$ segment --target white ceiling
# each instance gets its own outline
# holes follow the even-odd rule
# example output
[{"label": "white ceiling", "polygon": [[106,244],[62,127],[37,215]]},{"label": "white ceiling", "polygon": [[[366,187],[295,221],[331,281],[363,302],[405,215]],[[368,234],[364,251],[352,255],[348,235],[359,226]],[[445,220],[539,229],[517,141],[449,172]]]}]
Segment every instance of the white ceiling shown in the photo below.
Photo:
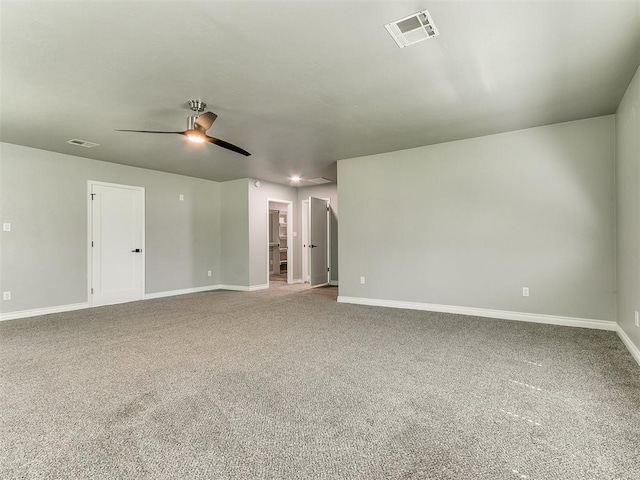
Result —
[{"label": "white ceiling", "polygon": [[[2,141],[74,155],[220,181],[251,176],[287,185],[290,175],[336,178],[335,160],[613,113],[640,62],[640,0],[556,1],[150,1],[0,1],[1,42],[0,137]],[[253,152],[246,158],[209,144],[193,145],[182,136],[123,133],[113,129],[186,130],[187,102],[191,98],[203,100],[219,117],[208,133]],[[430,12],[441,36],[399,50],[383,25],[425,8]],[[101,144],[92,150],[64,143],[73,137]]]}]

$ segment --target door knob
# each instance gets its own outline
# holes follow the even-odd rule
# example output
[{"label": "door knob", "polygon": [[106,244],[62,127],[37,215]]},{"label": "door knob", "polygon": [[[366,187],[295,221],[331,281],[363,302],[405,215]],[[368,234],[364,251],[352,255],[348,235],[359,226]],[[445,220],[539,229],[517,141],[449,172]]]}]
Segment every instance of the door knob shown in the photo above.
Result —
[{"label": "door knob", "polygon": [[318,246],[314,245],[310,245],[310,248],[315,248]]},{"label": "door knob", "polygon": [[137,253],[141,252],[141,249],[139,248],[132,250],[132,252]]}]

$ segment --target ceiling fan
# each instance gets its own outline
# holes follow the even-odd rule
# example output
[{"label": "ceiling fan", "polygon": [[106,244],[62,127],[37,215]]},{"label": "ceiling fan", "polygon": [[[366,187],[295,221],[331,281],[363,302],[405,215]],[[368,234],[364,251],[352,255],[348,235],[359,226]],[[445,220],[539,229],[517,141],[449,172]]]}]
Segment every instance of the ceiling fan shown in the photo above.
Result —
[{"label": "ceiling fan", "polygon": [[217,118],[217,114],[210,112],[202,113],[206,107],[206,104],[198,100],[190,100],[188,104],[191,109],[197,114],[188,117],[187,131],[158,131],[136,130],[115,130],[117,131],[143,133],[166,134],[178,134],[186,136],[188,140],[197,143],[203,143],[208,142],[240,154],[246,156],[250,156],[250,153],[239,147],[225,141],[207,135],[206,132]]}]

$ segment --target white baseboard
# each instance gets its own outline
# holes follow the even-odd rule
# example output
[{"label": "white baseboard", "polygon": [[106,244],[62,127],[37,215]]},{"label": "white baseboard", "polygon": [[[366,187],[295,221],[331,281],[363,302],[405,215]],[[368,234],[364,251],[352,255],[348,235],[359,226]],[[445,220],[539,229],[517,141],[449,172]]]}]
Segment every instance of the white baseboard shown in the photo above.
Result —
[{"label": "white baseboard", "polygon": [[[88,302],[83,303],[63,305],[36,309],[25,310],[0,314],[0,321],[17,319],[71,311],[89,308],[99,307],[104,305],[92,305]],[[166,297],[185,294],[219,290],[223,286],[217,285],[209,285],[211,286],[198,287],[169,291],[144,294],[142,300]],[[120,302],[124,304],[129,302]]]},{"label": "white baseboard", "polygon": [[10,320],[45,315],[55,313],[59,313],[89,308],[91,307],[88,302],[64,305],[19,311],[0,314],[0,321]]},{"label": "white baseboard", "polygon": [[330,280],[329,285],[334,286],[338,286],[338,281],[336,280]]},{"label": "white baseboard", "polygon": [[238,285],[224,285],[224,284],[219,286],[219,288],[224,290],[241,291],[249,292],[250,291],[255,291],[269,288],[268,284],[264,284],[248,286]]},{"label": "white baseboard", "polygon": [[222,287],[219,285],[211,285],[207,286],[182,289],[170,291],[157,292],[143,295],[143,299],[151,299],[179,295],[209,291],[213,291],[218,290]]},{"label": "white baseboard", "polygon": [[567,317],[519,312],[505,311],[487,309],[423,303],[354,297],[338,296],[337,302],[342,303],[388,307],[395,308],[419,310],[474,316],[539,323],[586,328],[597,329],[614,331],[617,330],[617,323],[612,321]]},{"label": "white baseboard", "polygon": [[621,339],[631,354],[640,366],[640,348],[634,344],[630,338],[623,329],[620,325],[617,325],[617,331],[618,335]]},{"label": "white baseboard", "polygon": [[291,282],[291,284],[300,284],[304,283],[302,279],[293,279]]},{"label": "white baseboard", "polygon": [[242,291],[249,291],[250,286],[232,285],[223,284],[219,286],[221,290]]}]

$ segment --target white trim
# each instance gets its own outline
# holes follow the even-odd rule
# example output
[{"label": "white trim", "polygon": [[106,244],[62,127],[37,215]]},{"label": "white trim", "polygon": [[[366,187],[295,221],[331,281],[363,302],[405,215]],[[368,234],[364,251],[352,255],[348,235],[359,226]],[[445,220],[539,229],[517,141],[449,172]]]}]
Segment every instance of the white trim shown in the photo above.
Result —
[{"label": "white trim", "polygon": [[220,289],[222,287],[219,285],[210,285],[208,286],[198,287],[182,289],[170,291],[165,291],[146,294],[143,297],[144,300],[173,296],[186,294],[203,292],[208,291],[215,291]]},{"label": "white trim", "polygon": [[248,292],[266,289],[270,288],[268,284],[259,284],[257,285],[248,286],[238,285],[219,285],[220,289],[226,290],[241,291]]},{"label": "white trim", "polygon": [[228,285],[222,284],[224,285],[220,285],[220,289],[223,290],[239,291],[248,292],[250,287],[246,286],[236,285]]},{"label": "white trim", "polygon": [[83,303],[71,304],[64,305],[19,311],[0,314],[0,321],[10,320],[31,317],[56,313],[61,313],[65,312],[90,308],[88,301]]},{"label": "white trim", "polygon": [[388,300],[353,297],[338,296],[337,302],[355,304],[386,307],[430,311],[475,316],[548,324],[605,330],[613,331],[617,330],[617,322],[602,320],[528,313],[455,306],[401,301]]},{"label": "white trim", "polygon": [[[195,293],[210,291],[226,290],[243,291],[247,292],[260,290],[269,288],[267,284],[250,286],[230,285],[213,285],[152,293],[148,294],[144,294],[142,300],[146,300]],[[11,312],[0,314],[0,321],[10,320],[65,312],[84,309],[97,308],[102,306],[118,304],[92,305],[88,302],[72,304]],[[128,301],[121,303],[131,303]]]},{"label": "white trim", "polygon": [[617,333],[631,354],[640,366],[640,348],[638,348],[619,324],[615,324],[617,325]]},{"label": "white trim", "polygon": [[338,280],[331,280],[329,283],[329,285],[334,286],[338,286]]},{"label": "white trim", "polygon": [[301,279],[293,279],[291,283],[294,284],[302,284],[305,282]]}]

